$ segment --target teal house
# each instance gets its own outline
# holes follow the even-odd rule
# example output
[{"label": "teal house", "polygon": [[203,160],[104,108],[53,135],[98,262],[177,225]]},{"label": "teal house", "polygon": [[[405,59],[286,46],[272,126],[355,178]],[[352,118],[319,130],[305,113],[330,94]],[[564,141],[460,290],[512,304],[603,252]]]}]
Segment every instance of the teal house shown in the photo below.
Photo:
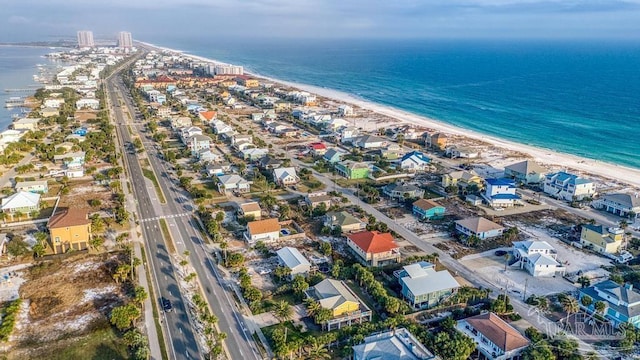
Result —
[{"label": "teal house", "polygon": [[605,303],[606,307],[603,316],[617,327],[623,323],[628,323],[640,329],[640,293],[634,290],[631,284],[620,285],[610,280],[608,280],[579,290],[579,300],[588,295],[592,300],[591,304],[587,307],[583,306],[581,301],[579,301],[580,306],[588,312],[592,314],[595,310],[595,303],[601,301]]},{"label": "teal house", "polygon": [[439,219],[443,217],[445,212],[445,208],[434,201],[425,199],[419,199],[413,203],[412,210],[413,214],[420,220],[431,219]]}]

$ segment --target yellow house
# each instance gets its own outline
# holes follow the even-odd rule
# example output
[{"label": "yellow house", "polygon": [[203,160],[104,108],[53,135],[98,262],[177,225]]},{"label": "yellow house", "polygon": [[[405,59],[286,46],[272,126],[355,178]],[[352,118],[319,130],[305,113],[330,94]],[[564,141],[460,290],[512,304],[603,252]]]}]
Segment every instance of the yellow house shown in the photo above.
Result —
[{"label": "yellow house", "polygon": [[446,188],[450,186],[456,186],[460,188],[466,188],[474,183],[479,189],[483,187],[483,179],[474,172],[464,171],[461,170],[442,175],[442,187]]},{"label": "yellow house", "polygon": [[359,299],[351,289],[349,289],[343,281],[331,279],[325,279],[313,287],[310,288],[305,292],[308,297],[317,301],[322,308],[331,310],[332,314],[332,318],[322,325],[328,330],[366,321],[371,321],[372,313],[370,309]]},{"label": "yellow house", "polygon": [[261,218],[261,209],[258,203],[256,202],[250,202],[246,203],[240,204],[239,208],[239,212],[241,216],[247,217],[251,217],[255,220],[260,220]]},{"label": "yellow house", "polygon": [[602,253],[616,254],[620,249],[624,235],[624,230],[619,228],[606,228],[602,225],[584,224],[582,228],[580,240],[581,244],[585,247],[591,248],[595,251]]},{"label": "yellow house", "polygon": [[49,220],[47,226],[50,232],[51,244],[50,244],[54,254],[64,253],[70,250],[84,250],[88,249],[91,236],[91,222],[88,218],[88,214],[86,210],[70,208],[58,209],[54,215]]}]

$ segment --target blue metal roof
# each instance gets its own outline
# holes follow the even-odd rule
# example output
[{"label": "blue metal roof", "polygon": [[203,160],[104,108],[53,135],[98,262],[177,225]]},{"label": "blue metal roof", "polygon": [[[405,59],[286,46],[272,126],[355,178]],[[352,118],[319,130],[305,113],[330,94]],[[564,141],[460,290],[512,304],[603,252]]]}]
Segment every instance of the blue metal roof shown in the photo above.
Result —
[{"label": "blue metal roof", "polygon": [[496,186],[514,186],[515,188],[515,184],[514,180],[505,178],[501,178],[497,179],[486,179],[486,182],[491,185]]},{"label": "blue metal roof", "polygon": [[413,151],[404,155],[401,159],[401,161],[403,161],[415,155],[417,158],[427,163],[430,162],[430,158],[429,158],[419,151]]},{"label": "blue metal roof", "polygon": [[513,200],[520,199],[520,196],[512,194],[498,194],[491,196],[491,199],[494,200]]}]

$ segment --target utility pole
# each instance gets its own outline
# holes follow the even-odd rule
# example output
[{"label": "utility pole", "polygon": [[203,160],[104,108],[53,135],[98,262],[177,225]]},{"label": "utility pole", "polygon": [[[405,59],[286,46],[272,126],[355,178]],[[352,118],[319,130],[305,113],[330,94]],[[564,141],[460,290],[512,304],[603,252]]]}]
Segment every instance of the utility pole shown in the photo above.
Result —
[{"label": "utility pole", "polygon": [[525,284],[523,294],[523,300],[526,300],[526,295],[528,282],[528,278],[526,279],[525,280]]}]

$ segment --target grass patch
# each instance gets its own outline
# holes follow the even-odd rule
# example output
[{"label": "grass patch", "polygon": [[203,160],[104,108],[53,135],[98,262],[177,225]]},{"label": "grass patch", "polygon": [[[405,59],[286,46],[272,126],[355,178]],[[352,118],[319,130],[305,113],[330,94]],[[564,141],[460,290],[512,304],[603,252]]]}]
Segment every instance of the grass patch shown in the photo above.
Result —
[{"label": "grass patch", "polygon": [[346,187],[347,188],[355,186],[357,184],[365,184],[370,182],[370,179],[364,178],[366,179],[348,179],[341,177],[337,179],[336,178],[335,183],[338,185],[342,187]]},{"label": "grass patch", "polygon": [[166,203],[166,201],[162,192],[160,188],[156,177],[155,176],[154,172],[150,169],[144,168],[142,168],[143,175],[152,181],[158,197],[161,203]]},{"label": "grass patch", "polygon": [[[94,331],[86,335],[69,341],[65,340],[60,342],[48,343],[41,351],[35,350],[31,350],[26,358],[31,359],[63,360],[74,359],[111,360],[123,360],[131,358],[127,346],[117,334],[115,330],[109,326]],[[9,355],[8,359],[25,359],[24,354],[14,357]]]},{"label": "grass patch", "polygon": [[163,235],[165,239],[165,242],[170,253],[175,254],[176,250],[166,222],[165,219],[160,219],[159,221]]},{"label": "grass patch", "polygon": [[434,192],[429,189],[425,189],[424,198],[427,199],[441,198],[443,196],[439,194]]},{"label": "grass patch", "polygon": [[146,253],[144,249],[145,248],[141,248],[142,256],[142,260],[146,270],[145,272],[149,289],[153,311],[154,323],[156,330],[158,338],[162,359],[168,359],[168,355],[164,338],[164,336],[160,322],[160,315],[156,301],[157,297],[152,281],[149,268],[146,266],[147,262]]}]

